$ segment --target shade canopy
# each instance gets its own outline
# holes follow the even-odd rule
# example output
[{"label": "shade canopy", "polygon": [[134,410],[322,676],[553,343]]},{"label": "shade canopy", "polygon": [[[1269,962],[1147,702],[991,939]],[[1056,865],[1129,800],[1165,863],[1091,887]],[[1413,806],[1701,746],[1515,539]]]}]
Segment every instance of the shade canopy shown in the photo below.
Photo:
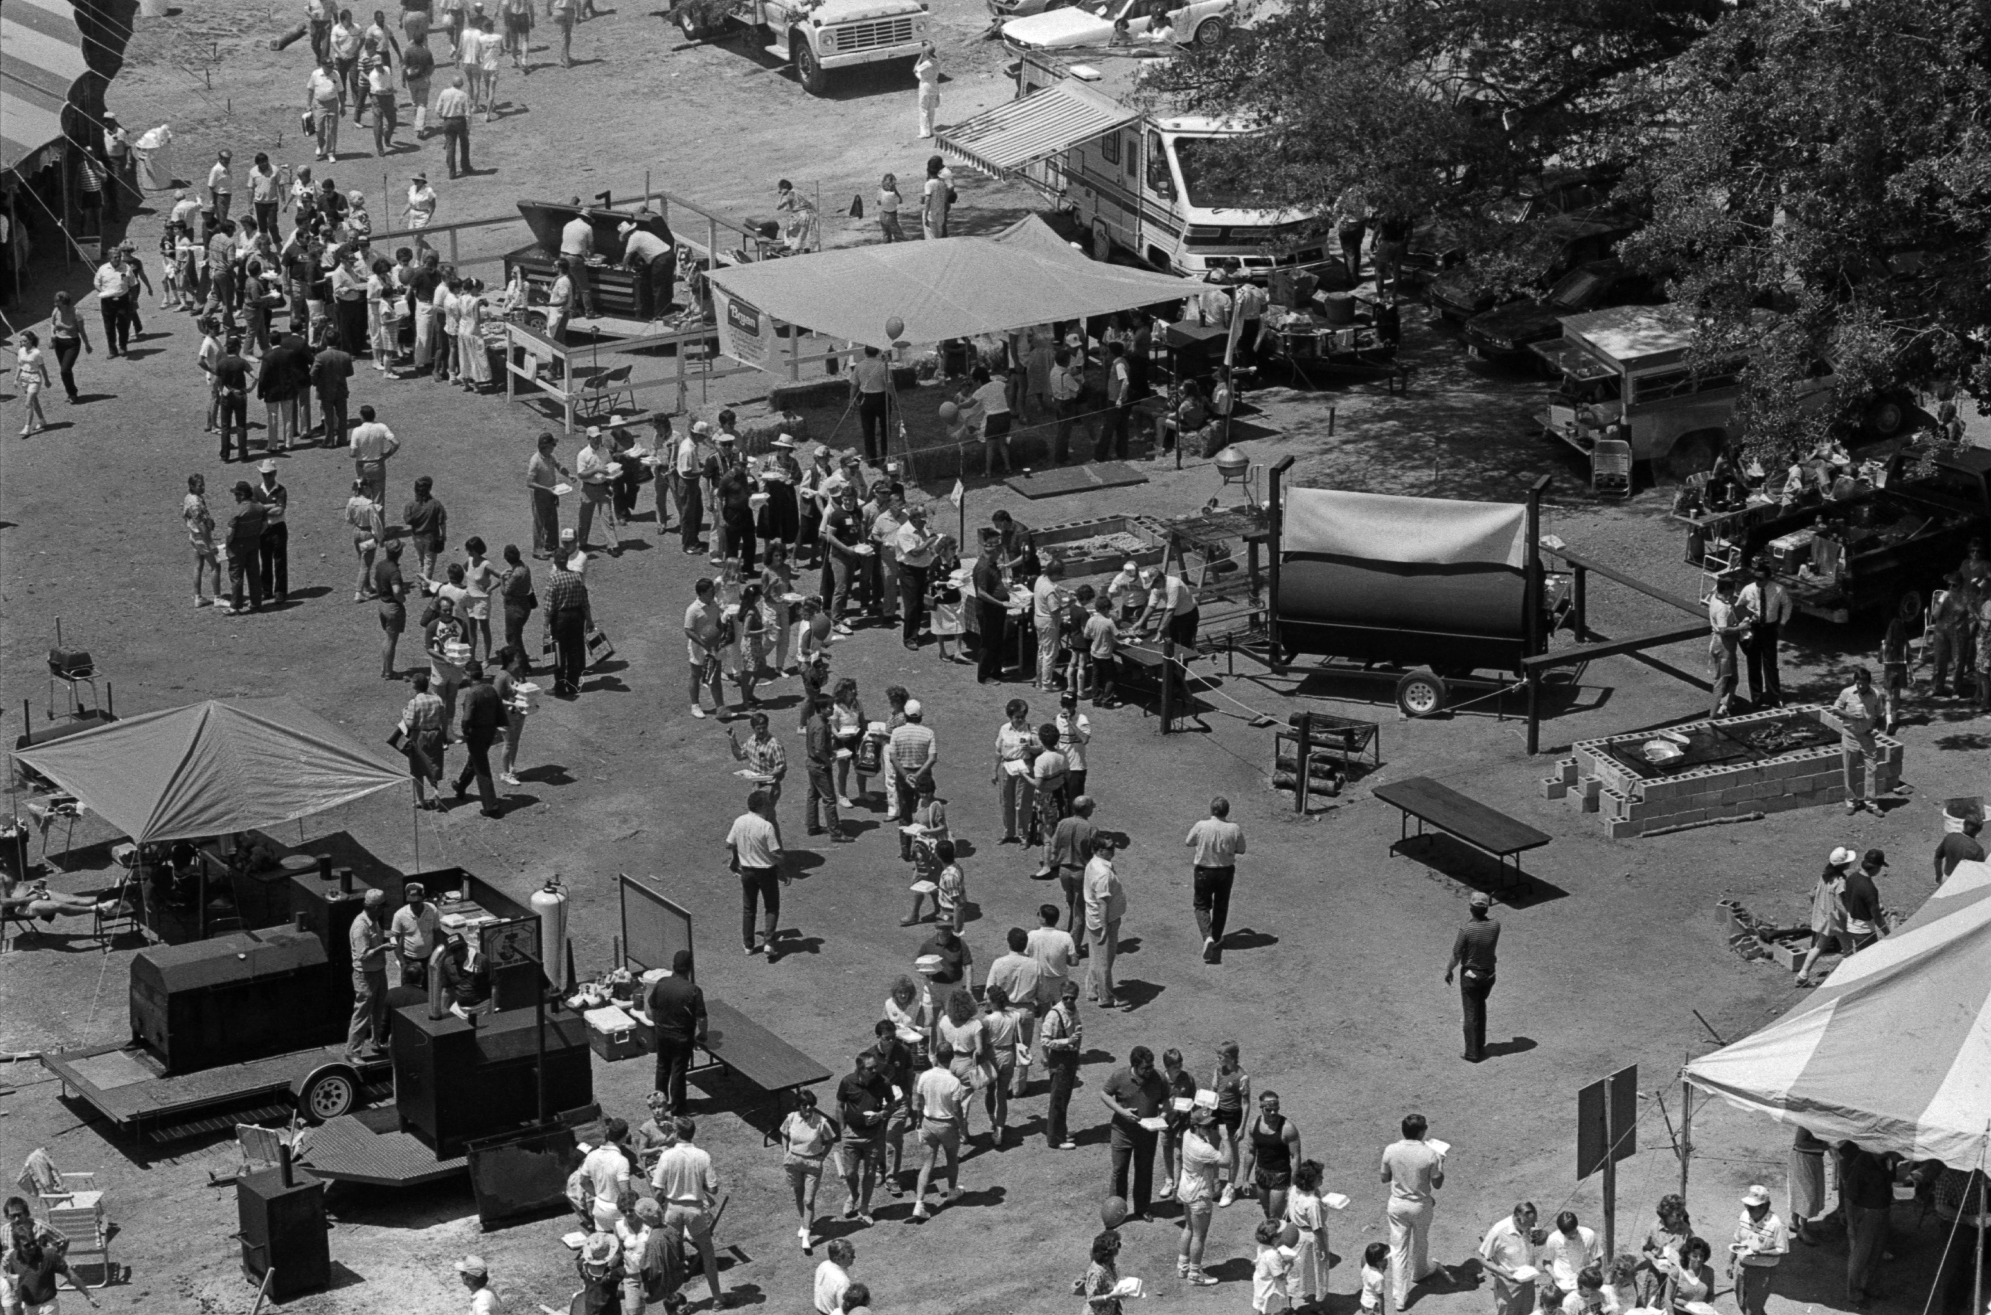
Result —
[{"label": "shade canopy", "polygon": [[18,759],[71,793],[133,841],[151,843],[265,828],[309,816],[404,782],[407,772],[378,760],[332,724],[285,698],[215,701],[142,715],[15,754]]},{"label": "shade canopy", "polygon": [[63,139],[62,114],[76,83],[88,70],[76,12],[69,0],[8,0],[0,9],[0,169],[12,169],[45,144]]},{"label": "shade canopy", "polygon": [[1186,298],[1199,292],[1197,282],[1146,270],[1094,262],[1062,240],[1034,215],[995,236],[867,245],[714,269],[711,274],[723,351],[750,364],[768,364],[769,320],[800,326],[813,333],[883,349],[892,345],[885,326],[890,317],[904,322],[900,340],[918,343],[1005,333],[1049,322],[1103,315]]},{"label": "shade canopy", "polygon": [[1756,1033],[1687,1065],[1687,1081],[1742,1108],[1801,1127],[1830,1142],[1848,1138],[1869,1150],[1942,1161],[1954,1168],[1979,1168],[1991,1146],[1991,871],[1985,863],[1963,863],[1912,918],[1887,938],[1845,960],[1805,1002]]}]

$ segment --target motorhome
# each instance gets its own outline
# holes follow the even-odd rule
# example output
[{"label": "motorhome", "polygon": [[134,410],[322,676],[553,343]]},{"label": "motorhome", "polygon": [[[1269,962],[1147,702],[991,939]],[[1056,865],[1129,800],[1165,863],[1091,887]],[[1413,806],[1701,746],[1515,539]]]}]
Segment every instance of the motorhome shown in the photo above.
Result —
[{"label": "motorhome", "polygon": [[1268,278],[1275,270],[1324,265],[1329,260],[1327,227],[1307,213],[1259,209],[1213,180],[1213,158],[1222,143],[1244,133],[1211,117],[1159,114],[1138,104],[1133,94],[1140,71],[1160,56],[1113,50],[1087,52],[1083,58],[1025,51],[1018,67],[1015,99],[937,133],[941,149],[992,175],[1026,181],[1078,221],[1093,257],[1104,261],[1120,250],[1159,270],[1194,277]]}]

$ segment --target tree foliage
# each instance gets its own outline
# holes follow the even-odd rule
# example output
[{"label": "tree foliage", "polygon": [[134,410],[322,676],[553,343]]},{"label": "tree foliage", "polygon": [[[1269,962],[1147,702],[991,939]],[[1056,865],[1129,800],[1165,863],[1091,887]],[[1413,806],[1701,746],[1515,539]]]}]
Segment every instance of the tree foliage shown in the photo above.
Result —
[{"label": "tree foliage", "polygon": [[1267,206],[1325,213],[1344,187],[1358,183],[1378,207],[1446,221],[1469,245],[1488,245],[1478,226],[1496,223],[1500,203],[1523,194],[1546,165],[1575,167],[1628,158],[1653,120],[1654,71],[1691,46],[1721,12],[1717,0],[1290,0],[1218,46],[1191,50],[1149,73],[1146,89],[1173,105],[1261,129],[1263,134],[1235,144],[1225,158],[1226,180]]},{"label": "tree foliage", "polygon": [[[1888,387],[1957,381],[1985,407],[1991,388],[1985,351],[1991,311],[1991,229],[1991,5],[1982,0],[1857,0],[1843,4],[1772,0],[1738,9],[1674,64],[1674,129],[1633,178],[1653,204],[1653,223],[1626,244],[1630,258],[1675,271],[1671,294],[1702,314],[1698,359],[1752,352],[1741,418],[1750,443],[1780,454],[1815,437],[1825,418],[1806,415],[1795,405],[1803,377],[1822,359],[1837,371],[1840,418]],[[1784,312],[1766,330],[1762,309]]]}]

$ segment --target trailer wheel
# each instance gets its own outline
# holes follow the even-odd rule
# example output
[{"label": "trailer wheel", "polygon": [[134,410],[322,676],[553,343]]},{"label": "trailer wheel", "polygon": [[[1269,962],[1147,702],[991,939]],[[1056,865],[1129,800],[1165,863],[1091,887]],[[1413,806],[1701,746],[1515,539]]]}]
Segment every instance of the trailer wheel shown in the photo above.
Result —
[{"label": "trailer wheel", "polygon": [[1419,668],[1405,674],[1398,682],[1395,693],[1396,701],[1401,711],[1409,718],[1423,718],[1433,715],[1442,709],[1447,699],[1447,685],[1444,678],[1428,668]]},{"label": "trailer wheel", "polygon": [[316,1124],[339,1118],[351,1112],[358,1103],[360,1081],[358,1073],[346,1064],[329,1064],[314,1070],[295,1085],[295,1092],[298,1106],[309,1122]]},{"label": "trailer wheel", "polygon": [[790,33],[790,43],[798,80],[806,92],[815,96],[821,96],[828,91],[828,78],[815,53],[801,33]]}]

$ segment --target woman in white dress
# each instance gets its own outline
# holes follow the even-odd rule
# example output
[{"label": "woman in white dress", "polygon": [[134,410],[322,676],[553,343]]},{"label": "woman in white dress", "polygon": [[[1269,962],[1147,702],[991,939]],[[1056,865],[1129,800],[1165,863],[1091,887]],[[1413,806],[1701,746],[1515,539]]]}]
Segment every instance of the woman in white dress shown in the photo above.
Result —
[{"label": "woman in white dress", "polygon": [[390,370],[398,333],[398,305],[401,293],[393,275],[393,265],[383,256],[373,262],[366,286],[368,337],[373,367],[383,373]]},{"label": "woman in white dress", "polygon": [[484,308],[482,280],[466,279],[456,300],[458,316],[458,366],[459,378],[468,390],[475,392],[493,381],[489,358],[481,332]]},{"label": "woman in white dress", "polygon": [[464,368],[459,344],[461,282],[451,267],[438,287],[435,304],[440,320],[440,339],[437,345],[436,380],[450,382],[460,378]]}]

